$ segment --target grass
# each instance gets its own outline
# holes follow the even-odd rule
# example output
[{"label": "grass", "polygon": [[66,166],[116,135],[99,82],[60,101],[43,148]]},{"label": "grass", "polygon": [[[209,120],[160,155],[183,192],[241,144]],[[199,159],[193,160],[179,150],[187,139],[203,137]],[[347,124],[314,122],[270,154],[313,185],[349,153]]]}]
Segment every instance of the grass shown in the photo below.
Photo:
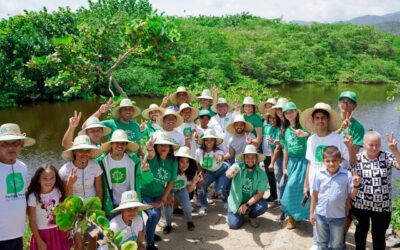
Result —
[{"label": "grass", "polygon": [[32,233],[31,232],[31,228],[30,230],[28,219],[26,222],[26,228],[25,232],[23,236],[23,249],[25,250],[30,249],[30,241]]}]

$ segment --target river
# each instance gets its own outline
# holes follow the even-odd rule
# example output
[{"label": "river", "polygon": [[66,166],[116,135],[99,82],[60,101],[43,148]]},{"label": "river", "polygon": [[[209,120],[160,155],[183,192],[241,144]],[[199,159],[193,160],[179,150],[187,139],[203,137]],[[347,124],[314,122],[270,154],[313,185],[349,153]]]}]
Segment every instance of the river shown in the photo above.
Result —
[{"label": "river", "polygon": [[[23,150],[20,158],[30,167],[30,175],[39,166],[44,163],[50,163],[58,167],[66,162],[60,156],[62,151],[61,142],[64,133],[68,125],[68,119],[73,113],[75,109],[83,112],[83,121],[97,110],[100,104],[98,100],[76,100],[76,101],[53,103],[39,103],[34,105],[2,110],[0,110],[0,124],[10,122],[19,124],[22,130],[29,136],[35,138],[37,142],[35,146]],[[388,91],[394,88],[390,85],[362,85],[358,84],[346,85],[309,85],[281,86],[275,88],[281,96],[284,96],[294,101],[301,110],[311,107],[317,102],[324,102],[328,103],[337,110],[337,98],[340,92],[344,90],[351,90],[356,92],[358,96],[358,105],[354,116],[364,125],[365,129],[373,128],[378,131],[383,135],[389,132],[394,132],[396,138],[400,141],[400,113],[396,110],[400,105],[399,98],[392,102],[386,101]],[[160,103],[162,98],[133,97],[133,98],[142,110],[148,107],[150,103]],[[383,150],[388,150],[386,138],[383,138],[382,145]],[[394,178],[400,177],[400,172],[395,170]]]}]

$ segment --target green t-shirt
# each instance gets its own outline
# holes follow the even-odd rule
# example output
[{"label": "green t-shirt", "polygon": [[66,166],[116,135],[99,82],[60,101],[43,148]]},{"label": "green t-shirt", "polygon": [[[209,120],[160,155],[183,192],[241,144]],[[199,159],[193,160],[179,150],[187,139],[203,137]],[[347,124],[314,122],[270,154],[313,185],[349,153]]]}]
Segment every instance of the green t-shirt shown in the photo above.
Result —
[{"label": "green t-shirt", "polygon": [[[281,128],[279,127],[270,126],[266,128],[266,132],[269,137],[270,138],[274,140],[281,140],[279,139]],[[271,150],[271,154],[273,154],[276,148],[276,145],[271,143],[269,145]]]},{"label": "green t-shirt", "polygon": [[151,120],[147,121],[145,130],[141,133],[141,138],[146,138],[146,142],[150,139],[153,133],[161,128],[158,124],[154,124]]},{"label": "green t-shirt", "polygon": [[244,115],[244,119],[248,122],[252,124],[254,128],[252,132],[255,136],[256,134],[255,129],[258,128],[262,128],[263,124],[262,125],[262,120],[257,114],[253,113],[252,115],[248,116],[245,114]]},{"label": "green t-shirt", "polygon": [[[288,156],[291,157],[305,157],[306,152],[307,148],[307,144],[308,136],[303,137],[299,137],[294,134],[293,130],[289,127],[285,130],[283,141],[280,143],[285,147],[288,152]],[[300,128],[304,131],[307,131],[303,128]]]},{"label": "green t-shirt", "polygon": [[243,183],[242,184],[242,203],[245,202],[247,202],[254,194],[258,190],[253,190],[254,175],[254,171],[250,171],[244,170],[244,173],[246,176]]},{"label": "green t-shirt", "polygon": [[177,177],[178,165],[176,160],[169,157],[165,160],[158,159],[156,155],[150,160],[148,160],[151,172],[153,173],[154,178],[152,182],[143,186],[142,184],[141,193],[151,197],[155,197],[160,196],[163,194],[165,187],[169,181],[175,181]]},{"label": "green t-shirt", "polygon": [[[210,113],[211,118],[217,114],[212,110],[211,106],[207,109]],[[203,110],[200,106],[199,111]]]},{"label": "green t-shirt", "polygon": [[140,126],[139,125],[136,121],[132,120],[127,124],[122,122],[118,119],[112,119],[110,120],[105,120],[100,123],[102,124],[110,128],[111,128],[112,132],[108,136],[107,140],[109,141],[111,138],[112,134],[115,130],[120,129],[124,130],[127,134],[129,140],[134,142],[138,144],[141,138]]},{"label": "green t-shirt", "polygon": [[363,139],[365,131],[364,128],[361,123],[354,118],[352,118],[350,127],[345,129],[341,134],[344,138],[344,134],[350,134],[353,138],[353,144],[362,147],[363,145]]}]

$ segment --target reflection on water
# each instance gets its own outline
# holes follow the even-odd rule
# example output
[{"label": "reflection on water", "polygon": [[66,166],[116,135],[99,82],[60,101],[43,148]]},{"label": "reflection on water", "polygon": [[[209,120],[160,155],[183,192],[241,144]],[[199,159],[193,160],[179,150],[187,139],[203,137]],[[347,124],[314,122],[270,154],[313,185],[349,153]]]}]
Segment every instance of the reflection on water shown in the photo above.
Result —
[{"label": "reflection on water", "polygon": [[[83,112],[82,120],[84,120],[98,109],[100,103],[96,100],[79,100],[66,103],[44,103],[12,109],[4,110],[0,110],[0,124],[11,122],[19,124],[23,132],[37,140],[37,144],[31,148],[23,149],[21,159],[27,163],[30,168],[30,174],[40,165],[44,163],[50,163],[59,168],[65,162],[60,155],[62,151],[61,142],[64,133],[68,125],[68,119],[73,113],[75,109]],[[363,124],[366,129],[372,128],[384,134],[388,132],[394,132],[397,139],[400,141],[400,135],[399,131],[400,119],[399,113],[394,110],[400,106],[400,101],[390,102],[386,102],[386,92],[394,87],[386,85],[374,85],[370,86],[362,85],[298,85],[296,86],[282,86],[276,88],[280,95],[287,97],[296,103],[301,110],[311,107],[317,102],[324,102],[328,103],[337,110],[337,98],[340,92],[344,90],[352,90],[356,92],[358,96],[358,106],[356,110],[355,117]],[[144,109],[148,107],[150,103],[160,103],[162,98],[153,98],[139,97],[134,99],[140,108]],[[387,150],[386,138],[383,138],[383,149]],[[394,176],[400,177],[399,171],[395,171]]]}]

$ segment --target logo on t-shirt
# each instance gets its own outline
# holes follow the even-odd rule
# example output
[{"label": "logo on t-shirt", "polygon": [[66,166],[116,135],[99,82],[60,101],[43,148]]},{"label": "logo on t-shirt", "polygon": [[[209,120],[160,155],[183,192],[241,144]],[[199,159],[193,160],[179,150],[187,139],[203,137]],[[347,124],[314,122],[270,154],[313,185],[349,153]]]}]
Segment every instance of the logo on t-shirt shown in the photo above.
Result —
[{"label": "logo on t-shirt", "polygon": [[202,161],[201,167],[205,169],[207,169],[207,170],[212,168],[214,164],[214,158],[212,157],[204,157]]},{"label": "logo on t-shirt", "polygon": [[126,168],[114,168],[110,170],[110,174],[112,183],[117,183],[115,184],[124,183],[126,179]]},{"label": "logo on t-shirt", "polygon": [[181,189],[183,188],[185,183],[184,180],[177,180],[174,182],[174,186],[172,186],[176,189]]},{"label": "logo on t-shirt", "polygon": [[6,178],[7,190],[7,194],[16,194],[24,190],[24,181],[21,173],[10,173]]},{"label": "logo on t-shirt", "polygon": [[161,168],[159,168],[157,172],[157,179],[161,180],[165,182],[166,181],[168,177],[168,173],[165,169]]},{"label": "logo on t-shirt", "polygon": [[249,194],[251,193],[252,185],[252,179],[246,177],[245,181],[243,185],[243,192]]},{"label": "logo on t-shirt", "polygon": [[183,135],[186,137],[188,134],[191,139],[192,137],[192,131],[191,127],[187,127],[183,129]]},{"label": "logo on t-shirt", "polygon": [[323,153],[324,149],[328,146],[323,145],[319,145],[319,147],[318,145],[315,151],[315,162],[323,162]]}]

